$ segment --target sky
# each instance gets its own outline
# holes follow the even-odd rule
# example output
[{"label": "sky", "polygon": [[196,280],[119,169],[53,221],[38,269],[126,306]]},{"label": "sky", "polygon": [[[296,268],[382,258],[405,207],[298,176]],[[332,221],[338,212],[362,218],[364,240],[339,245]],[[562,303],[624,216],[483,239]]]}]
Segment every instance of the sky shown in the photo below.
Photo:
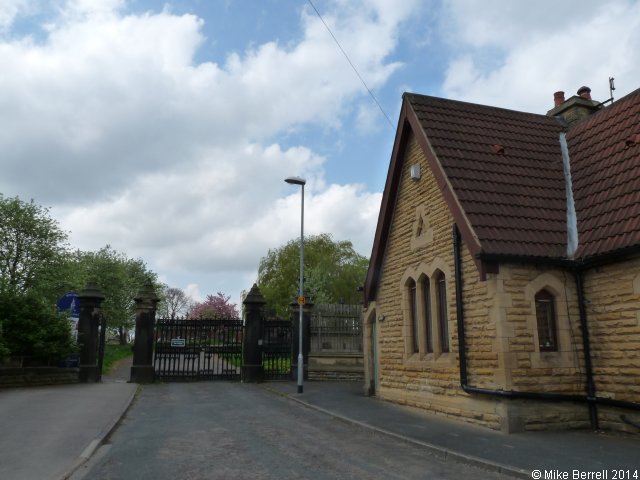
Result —
[{"label": "sky", "polygon": [[289,175],[305,177],[305,234],[330,233],[335,240],[350,240],[360,254],[369,258],[404,91],[544,114],[553,107],[553,92],[563,90],[569,99],[583,84],[592,88],[592,98],[603,101],[610,97],[608,77],[615,77],[614,99],[640,88],[640,0],[535,0],[239,0],[0,0],[0,194],[42,204],[67,233],[71,248],[94,251],[108,244],[132,258],[141,258],[167,285],[184,289],[195,300],[221,291],[237,303],[255,281],[261,257],[300,235],[300,188],[283,182]]}]

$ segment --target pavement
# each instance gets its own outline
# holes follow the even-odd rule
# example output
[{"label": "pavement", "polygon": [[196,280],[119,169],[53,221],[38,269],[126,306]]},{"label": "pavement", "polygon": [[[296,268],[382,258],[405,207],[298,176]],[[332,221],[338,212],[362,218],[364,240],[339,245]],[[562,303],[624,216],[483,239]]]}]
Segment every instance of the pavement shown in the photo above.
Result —
[{"label": "pavement", "polygon": [[0,480],[56,480],[66,478],[92,455],[96,448],[104,441],[131,404],[138,386],[126,383],[99,383],[95,384],[80,384],[0,390]]},{"label": "pavement", "polygon": [[[305,382],[303,394],[297,394],[297,385],[292,382],[267,382],[261,386],[271,392],[349,423],[355,424],[379,434],[417,445],[446,460],[468,463],[519,478],[565,478],[640,479],[640,436],[594,433],[586,431],[542,432],[506,434],[431,415],[424,411],[387,402],[363,394],[362,384],[355,382]],[[139,385],[127,383],[128,365],[124,364],[114,375],[104,378],[102,383],[0,390],[0,480],[60,480],[69,478],[110,435],[133,401]]]},{"label": "pavement", "polygon": [[67,478],[88,459],[116,427],[132,402],[139,387],[126,381],[131,366],[126,362],[111,376],[104,377],[102,383],[61,385],[52,386],[0,389],[0,480],[61,480]]},{"label": "pavement", "polygon": [[640,479],[640,435],[631,435],[586,431],[532,432],[507,434],[454,420],[439,417],[419,409],[395,404],[364,395],[362,384],[353,382],[306,382],[303,394],[297,394],[297,386],[294,382],[281,383],[274,382],[264,384],[266,388],[304,405],[324,412],[337,418],[410,443],[422,446],[436,455],[452,460],[481,466],[487,469],[520,478],[580,479]]}]

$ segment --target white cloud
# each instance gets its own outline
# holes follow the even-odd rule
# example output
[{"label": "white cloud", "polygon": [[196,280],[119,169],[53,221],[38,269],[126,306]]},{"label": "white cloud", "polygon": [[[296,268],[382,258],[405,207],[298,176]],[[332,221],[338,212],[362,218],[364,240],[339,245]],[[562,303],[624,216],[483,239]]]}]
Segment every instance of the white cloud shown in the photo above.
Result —
[{"label": "white cloud", "polygon": [[188,284],[184,289],[185,294],[193,301],[197,301],[199,302],[203,300],[204,298],[200,291],[199,286],[196,284]]},{"label": "white cloud", "polygon": [[[247,259],[246,251],[257,244],[263,247],[278,227],[255,234],[249,231],[252,224],[265,215],[272,202],[283,193],[285,186],[283,180],[289,171],[303,171],[319,175],[323,160],[304,148],[293,148],[283,151],[276,144],[265,147],[252,144],[231,146],[224,149],[213,148],[202,152],[199,161],[193,161],[190,168],[140,175],[134,184],[116,199],[98,202],[70,212],[65,222],[75,234],[96,248],[107,239],[114,245],[122,244],[137,251],[152,252],[160,267],[179,265],[198,270],[221,268],[248,268],[256,265],[254,255]],[[246,263],[253,260],[252,266]]]},{"label": "white cloud", "polygon": [[[363,254],[369,254],[381,196],[356,185],[330,185],[324,180],[324,159],[305,146],[282,147],[272,139],[306,125],[339,126],[350,101],[367,95],[317,17],[308,10],[302,12],[303,37],[295,44],[266,43],[214,62],[194,63],[195,54],[203,44],[203,20],[193,15],[173,15],[169,10],[138,15],[127,13],[125,1],[69,0],[46,25],[46,38],[17,37],[0,42],[0,149],[3,153],[0,193],[18,195],[52,207],[76,247],[93,250],[107,244],[134,257],[141,257],[169,283],[185,284],[189,296],[202,299],[201,290],[225,290],[205,283],[226,276],[239,282],[254,278],[260,256],[299,234],[299,192],[282,182],[287,175],[302,175],[308,179],[307,226],[309,233],[331,232],[336,239],[351,239]],[[372,88],[383,84],[399,65],[385,60],[396,44],[398,23],[409,13],[412,1],[393,9],[394,2],[377,1],[357,3],[340,1],[331,4],[342,13],[326,12],[326,19]],[[251,284],[229,287],[233,296]],[[9,26],[15,13],[8,12],[4,23]]]},{"label": "white cloud", "polygon": [[474,8],[469,0],[454,0],[449,3],[449,23],[456,26],[449,37],[459,53],[449,64],[443,89],[447,97],[542,113],[553,107],[553,93],[558,90],[566,91],[567,96],[574,95],[581,85],[591,86],[593,99],[605,100],[609,97],[608,76],[615,76],[619,96],[636,88],[640,70],[640,3],[624,1],[600,2],[562,2],[544,1],[527,3],[504,1],[483,2],[482,8]]},{"label": "white cloud", "polygon": [[599,0],[591,0],[569,1],[541,0],[534,2],[515,2],[511,0],[485,0],[480,4],[475,0],[449,0],[444,3],[449,16],[447,20],[453,28],[449,37],[450,42],[460,42],[477,47],[494,46],[507,49],[510,45],[536,42],[562,31],[569,25],[582,23],[598,17],[615,7],[615,2],[604,3]]},{"label": "white cloud", "polygon": [[28,14],[34,11],[36,6],[34,0],[3,0],[0,4],[0,34],[9,31],[15,20],[19,15]]},{"label": "white cloud", "polygon": [[[301,42],[289,49],[270,42],[241,54],[231,54],[223,67],[213,63],[193,64],[194,53],[204,40],[200,32],[202,21],[191,15],[176,16],[166,12],[127,17],[105,7],[95,10],[100,2],[76,1],[68,4],[89,15],[81,17],[62,17],[67,22],[52,25],[44,46],[27,39],[0,44],[0,69],[7,73],[0,78],[0,89],[5,92],[0,117],[0,148],[5,154],[5,182],[18,188],[23,183],[45,201],[77,201],[81,195],[113,195],[115,189],[128,185],[142,172],[163,171],[179,162],[183,168],[190,168],[200,148],[221,147],[240,140],[260,141],[307,122],[338,125],[346,101],[363,92],[361,86],[317,18],[303,16],[307,32]],[[397,66],[383,62],[393,45],[393,28],[382,22],[366,22],[357,15],[343,18],[337,32],[373,86],[382,83]],[[24,181],[23,164],[45,158],[38,177]],[[380,41],[364,43],[362,39],[372,35]],[[116,1],[104,4],[115,9],[121,2]],[[64,178],[63,183],[49,181],[53,178]]]}]

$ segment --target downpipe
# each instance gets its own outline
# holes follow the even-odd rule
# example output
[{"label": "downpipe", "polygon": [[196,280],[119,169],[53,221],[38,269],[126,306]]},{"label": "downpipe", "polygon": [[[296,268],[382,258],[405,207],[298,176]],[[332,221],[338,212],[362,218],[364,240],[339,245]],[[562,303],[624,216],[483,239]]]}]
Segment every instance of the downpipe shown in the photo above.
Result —
[{"label": "downpipe", "polygon": [[591,356],[590,343],[585,302],[584,289],[582,274],[580,270],[576,270],[574,275],[578,298],[580,323],[583,346],[583,352],[585,365],[586,383],[586,391],[587,395],[586,400],[588,404],[592,429],[598,430],[598,422],[596,389],[593,374]]},{"label": "downpipe", "polygon": [[577,395],[568,395],[552,393],[527,392],[489,389],[471,386],[468,383],[466,348],[464,317],[464,308],[462,290],[462,285],[463,281],[462,276],[460,233],[456,224],[453,224],[453,233],[454,261],[456,307],[459,357],[460,385],[465,393],[487,395],[501,398],[514,399],[524,399],[554,401],[583,401],[585,396]]}]

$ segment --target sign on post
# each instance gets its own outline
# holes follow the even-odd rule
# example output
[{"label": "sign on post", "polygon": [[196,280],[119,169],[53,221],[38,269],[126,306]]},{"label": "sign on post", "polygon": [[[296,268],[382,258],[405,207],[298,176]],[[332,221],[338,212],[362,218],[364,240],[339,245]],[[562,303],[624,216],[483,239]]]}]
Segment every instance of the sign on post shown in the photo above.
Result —
[{"label": "sign on post", "polygon": [[302,306],[305,305],[305,297],[303,296],[299,296],[298,299],[298,304]]},{"label": "sign on post", "polygon": [[58,312],[69,311],[69,318],[78,319],[80,311],[78,297],[77,293],[73,292],[68,292],[59,299],[57,303],[57,308]]}]

